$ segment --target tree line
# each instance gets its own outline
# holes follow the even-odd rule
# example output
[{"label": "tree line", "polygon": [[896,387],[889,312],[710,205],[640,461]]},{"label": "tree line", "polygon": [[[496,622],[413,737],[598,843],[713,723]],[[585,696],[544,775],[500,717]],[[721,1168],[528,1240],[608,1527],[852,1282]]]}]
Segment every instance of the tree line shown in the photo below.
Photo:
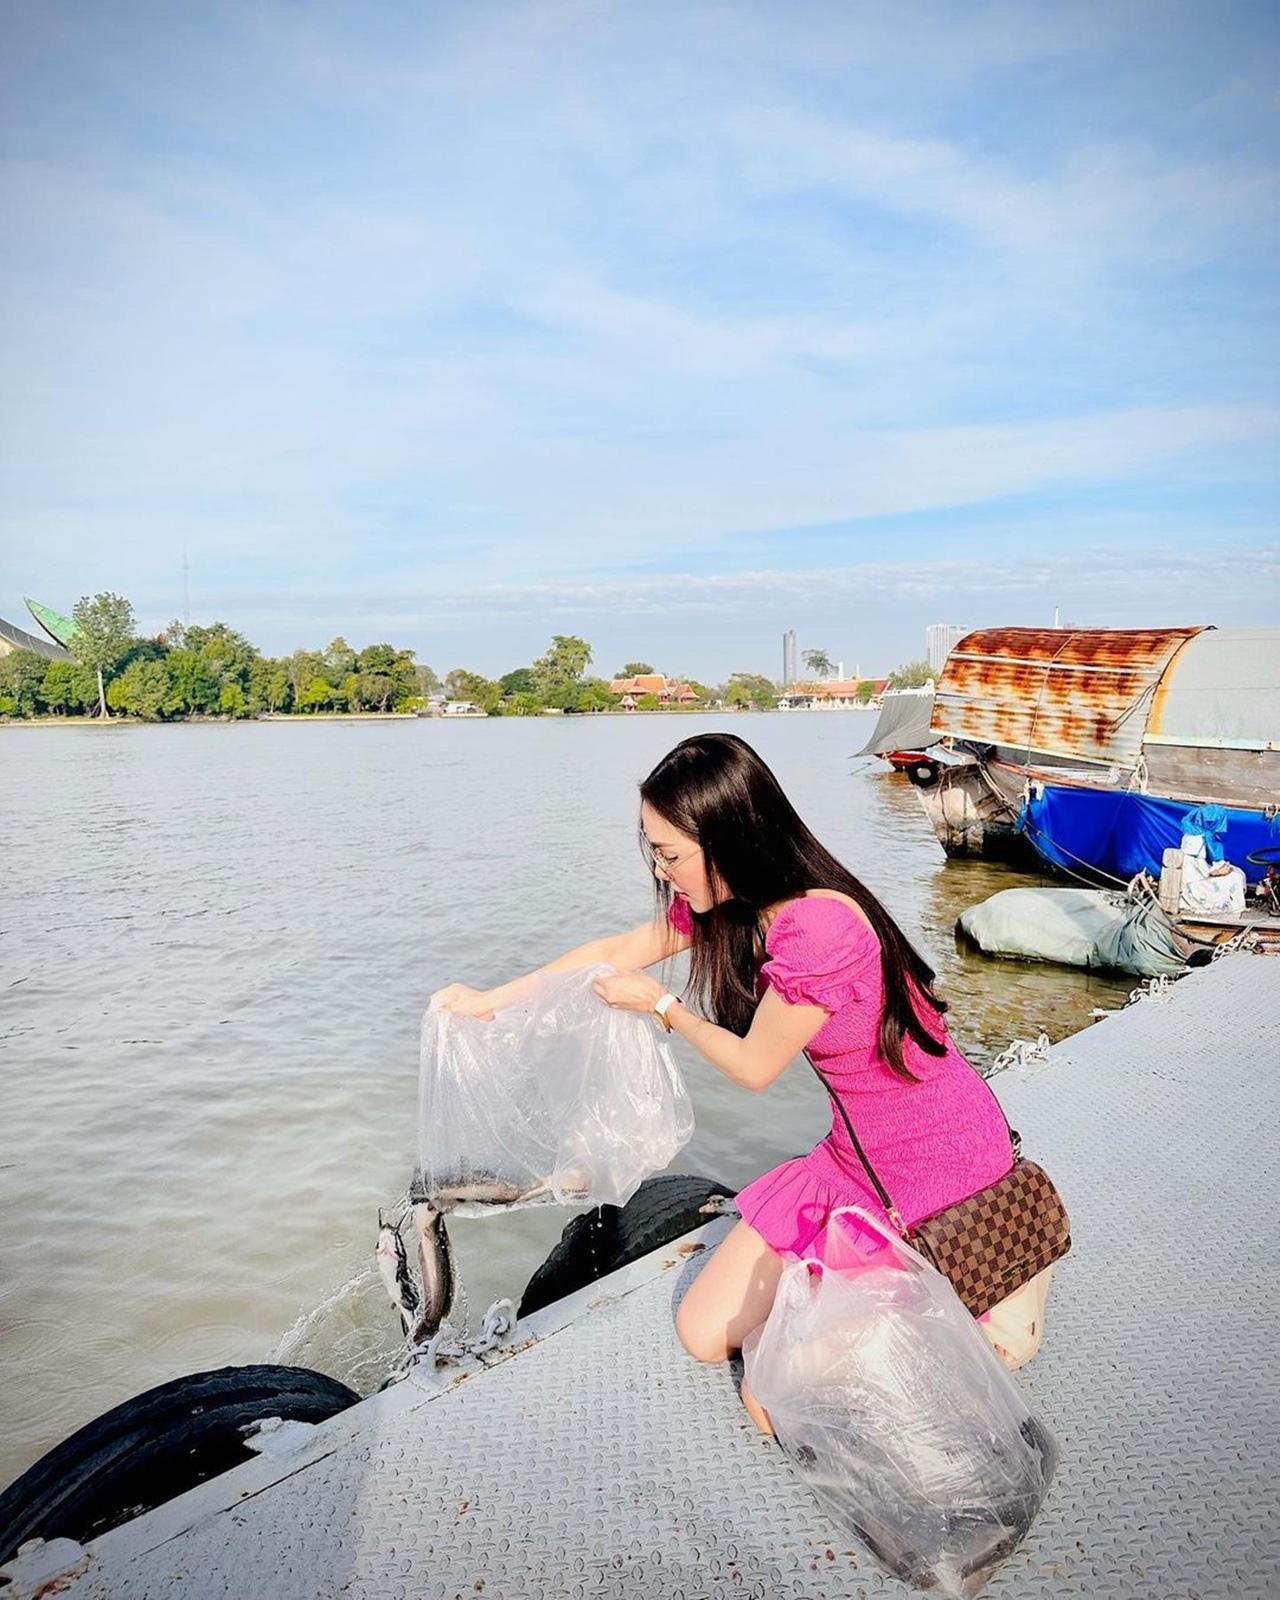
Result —
[{"label": "tree line", "polygon": [[[72,612],[76,628],[69,659],[50,660],[32,651],[16,650],[0,659],[0,716],[23,719],[41,715],[128,715],[149,721],[328,713],[412,712],[426,708],[433,697],[470,701],[488,715],[538,715],[545,711],[597,713],[619,708],[607,680],[590,674],[592,645],[578,636],[554,635],[546,654],[493,680],[461,666],[448,672],[443,681],[410,650],[379,642],[357,650],[339,636],[323,650],[299,650],[281,658],[263,655],[245,636],[222,622],[196,626],[175,621],[154,638],[138,637],[131,603],[122,597],[107,593],[81,599]],[[777,707],[781,688],[759,673],[735,672],[719,686],[684,680],[694,697],[689,706],[769,710]],[[888,680],[894,688],[926,681],[928,664],[916,661],[898,669]],[[632,678],[655,672],[648,662],[634,661],[623,664],[615,677]],[[660,709],[659,697],[650,693],[635,700],[638,710]],[[826,652],[810,651],[805,661],[831,670]],[[860,685],[860,697],[869,700],[874,688],[869,681]]]},{"label": "tree line", "polygon": [[[442,681],[430,666],[416,662],[412,650],[380,642],[357,650],[339,636],[323,650],[299,650],[281,658],[264,655],[243,635],[222,622],[196,626],[175,621],[154,638],[139,637],[130,601],[111,592],[81,599],[75,607],[71,659],[50,660],[34,651],[16,650],[0,658],[0,716],[23,719],[43,715],[133,716],[151,722],[199,717],[244,718],[267,714],[410,712],[425,709],[433,697],[470,701],[488,715],[537,715],[546,710],[600,712],[618,708],[608,682],[587,672],[593,658],[592,645],[577,636],[555,635],[545,655],[494,680],[463,667],[450,670]],[[738,672],[723,685],[712,687],[689,681],[699,706],[722,704],[769,709],[777,704],[777,688],[761,676]],[[616,676],[632,677],[655,670],[647,662],[628,662]],[[640,709],[658,709],[659,699],[651,694],[638,699]]]},{"label": "tree line", "polygon": [[413,661],[413,652],[378,643],[357,651],[339,637],[324,651],[299,650],[282,659],[265,656],[241,634],[220,621],[206,626],[175,622],[154,638],[138,637],[130,602],[111,593],[81,599],[72,613],[77,629],[69,647],[72,659],[49,660],[31,651],[17,650],[0,659],[0,715],[27,717],[46,714],[110,716],[113,712],[152,721],[177,720],[193,716],[241,718],[267,713],[330,710],[380,711],[402,709],[437,686]]}]

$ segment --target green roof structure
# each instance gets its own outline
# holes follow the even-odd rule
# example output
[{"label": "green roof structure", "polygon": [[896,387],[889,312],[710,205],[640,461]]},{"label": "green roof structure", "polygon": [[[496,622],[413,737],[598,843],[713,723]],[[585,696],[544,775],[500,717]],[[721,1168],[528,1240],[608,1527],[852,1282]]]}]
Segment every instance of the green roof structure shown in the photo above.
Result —
[{"label": "green roof structure", "polygon": [[55,643],[65,648],[69,648],[78,632],[78,627],[73,619],[24,596],[25,603],[33,618]]}]

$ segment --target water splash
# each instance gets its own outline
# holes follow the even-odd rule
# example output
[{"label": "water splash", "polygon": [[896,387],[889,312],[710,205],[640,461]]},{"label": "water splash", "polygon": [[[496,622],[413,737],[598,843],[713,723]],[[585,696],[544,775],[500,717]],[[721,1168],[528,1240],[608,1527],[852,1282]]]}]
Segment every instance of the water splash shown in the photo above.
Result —
[{"label": "water splash", "polygon": [[328,1374],[364,1395],[375,1392],[389,1371],[402,1344],[398,1317],[389,1303],[376,1267],[366,1265],[328,1293],[316,1306],[300,1314],[266,1359],[272,1363],[302,1366]]}]

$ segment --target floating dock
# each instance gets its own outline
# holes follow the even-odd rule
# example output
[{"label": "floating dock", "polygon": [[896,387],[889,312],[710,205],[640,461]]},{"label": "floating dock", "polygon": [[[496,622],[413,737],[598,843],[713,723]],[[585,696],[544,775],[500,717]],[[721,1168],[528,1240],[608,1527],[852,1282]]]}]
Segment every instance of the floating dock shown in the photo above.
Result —
[{"label": "floating dock", "polygon": [[[779,1450],[748,1422],[729,1371],[686,1358],[673,1333],[674,1305],[732,1219],[726,1217],[522,1322],[506,1348],[434,1371],[421,1371],[319,1426],[289,1423],[263,1435],[258,1458],[81,1547],[64,1540],[32,1548],[8,1567],[3,1600],[58,1594],[76,1600],[314,1600],[319,1597],[527,1600],[876,1600],[910,1595],[825,1519]],[[1059,1266],[1041,1353],[1016,1379],[1057,1435],[1063,1459],[1039,1522],[984,1592],[994,1600],[1273,1600],[1280,1592],[1280,1384],[1276,1359],[1278,1198],[1275,1128],[1280,1117],[1280,960],[1233,953],[1053,1048],[1045,1060],[1004,1071],[995,1086],[1028,1151],[1052,1172],[1073,1216],[1074,1253]]]}]

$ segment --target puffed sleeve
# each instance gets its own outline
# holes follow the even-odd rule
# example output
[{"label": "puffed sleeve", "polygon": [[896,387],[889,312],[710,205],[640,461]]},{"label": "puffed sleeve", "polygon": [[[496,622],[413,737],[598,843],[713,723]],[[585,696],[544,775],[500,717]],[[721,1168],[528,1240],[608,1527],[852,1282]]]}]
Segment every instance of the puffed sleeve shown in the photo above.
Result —
[{"label": "puffed sleeve", "polygon": [[805,897],[792,901],[780,911],[767,931],[765,942],[767,957],[761,969],[767,981],[787,1003],[819,1006],[833,1013],[862,999],[879,962],[879,942],[867,922],[843,902],[825,897]]},{"label": "puffed sleeve", "polygon": [[686,937],[691,937],[693,931],[691,913],[687,898],[678,894],[672,897],[668,910],[668,921],[677,932]]}]

